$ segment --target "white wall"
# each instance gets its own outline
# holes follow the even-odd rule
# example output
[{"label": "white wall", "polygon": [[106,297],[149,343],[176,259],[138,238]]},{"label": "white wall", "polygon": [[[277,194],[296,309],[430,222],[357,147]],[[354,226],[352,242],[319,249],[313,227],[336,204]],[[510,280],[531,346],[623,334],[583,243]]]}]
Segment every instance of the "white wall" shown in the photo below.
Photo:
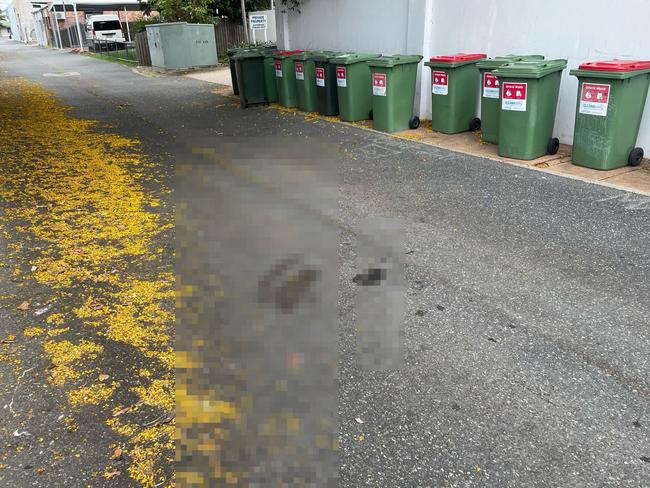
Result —
[{"label": "white wall", "polygon": [[[265,10],[263,11],[248,12],[249,19],[251,15],[266,15],[267,19],[266,40],[270,42],[276,42],[276,25],[275,10]],[[265,30],[254,30],[249,28],[249,37],[252,42],[254,38],[257,41],[265,41]]]},{"label": "white wall", "polygon": [[306,0],[301,8],[301,13],[290,11],[286,14],[290,39],[282,38],[282,12],[284,8],[280,2],[276,3],[278,34],[278,42],[283,42],[285,47],[315,50],[322,49],[345,51],[349,50],[365,52],[402,53],[406,48],[408,12],[409,0]]},{"label": "white wall", "polygon": [[32,12],[33,8],[30,1],[26,0],[13,0],[9,5],[7,9],[7,17],[11,25],[12,34],[14,39],[27,43],[35,41],[34,22]]},{"label": "white wall", "polygon": [[[564,142],[572,142],[578,80],[568,75],[569,70],[584,61],[616,58],[629,59],[650,59],[650,40],[646,26],[650,18],[650,0],[547,0],[543,1],[505,0],[306,0],[299,14],[295,12],[282,13],[282,5],[278,3],[276,13],[279,46],[306,49],[324,49],[413,54],[431,55],[461,52],[484,52],[491,56],[513,53],[543,54],[548,58],[566,58],[569,64],[563,76],[554,134]],[[650,102],[647,103],[637,145],[650,149]],[[416,96],[416,108],[422,117],[430,116],[430,90],[422,88]],[[421,70],[425,75],[420,81],[420,87],[427,87],[429,82],[427,69]]]},{"label": "white wall", "polygon": [[[433,0],[306,0],[301,7],[301,13],[286,10],[281,3],[276,2],[277,43],[280,48],[288,49],[351,51],[390,54],[417,54],[428,55],[428,44],[423,41],[431,36]],[[417,85],[414,104],[416,113],[421,115],[426,112],[423,108],[428,99],[428,76],[420,77],[424,67],[420,65],[418,69],[419,81]]]}]

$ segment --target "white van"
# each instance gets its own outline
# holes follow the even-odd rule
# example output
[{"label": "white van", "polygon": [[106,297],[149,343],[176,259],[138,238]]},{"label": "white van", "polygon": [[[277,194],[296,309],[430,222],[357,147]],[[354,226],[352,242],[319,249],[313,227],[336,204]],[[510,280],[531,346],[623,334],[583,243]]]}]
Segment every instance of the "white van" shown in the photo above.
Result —
[{"label": "white van", "polygon": [[114,14],[108,14],[104,15],[93,15],[88,18],[86,24],[86,36],[88,40],[104,40],[118,42],[125,42],[122,26],[118,16]]}]

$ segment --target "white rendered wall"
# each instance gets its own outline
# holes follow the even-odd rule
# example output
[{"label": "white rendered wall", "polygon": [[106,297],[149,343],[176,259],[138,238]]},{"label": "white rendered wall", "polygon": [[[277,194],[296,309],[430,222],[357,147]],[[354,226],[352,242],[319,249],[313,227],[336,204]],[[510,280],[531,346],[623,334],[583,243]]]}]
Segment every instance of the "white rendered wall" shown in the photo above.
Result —
[{"label": "white rendered wall", "polygon": [[12,34],[14,39],[27,43],[35,41],[34,22],[32,13],[33,9],[30,0],[13,0],[9,5],[7,9],[7,17],[11,25]]}]

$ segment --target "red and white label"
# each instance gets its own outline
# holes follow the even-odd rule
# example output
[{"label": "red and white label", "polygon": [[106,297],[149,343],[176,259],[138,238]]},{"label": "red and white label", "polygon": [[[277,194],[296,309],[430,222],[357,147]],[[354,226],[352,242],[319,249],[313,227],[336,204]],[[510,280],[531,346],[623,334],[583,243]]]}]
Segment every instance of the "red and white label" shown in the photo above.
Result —
[{"label": "red and white label", "polygon": [[486,71],[483,75],[483,97],[488,98],[493,98],[498,99],[500,90],[499,89],[499,82],[498,77]]},{"label": "red and white label", "polygon": [[297,80],[304,80],[304,66],[302,62],[295,61],[295,76]]},{"label": "red and white label", "polygon": [[344,67],[337,67],[336,70],[337,86],[340,87],[346,87],[347,85],[346,72],[346,68]]},{"label": "red and white label", "polygon": [[282,61],[280,60],[275,60],[275,71],[276,77],[283,77],[282,66]]},{"label": "red and white label", "polygon": [[504,82],[502,85],[502,110],[517,111],[526,111],[527,99],[527,83],[520,83]]},{"label": "red and white label", "polygon": [[608,104],[610,90],[610,84],[604,84],[582,83],[581,90],[579,113],[600,116],[607,116]]},{"label": "red and white label", "polygon": [[387,86],[387,77],[385,73],[372,73],[372,79],[373,95],[382,96],[386,96]]},{"label": "red and white label", "polygon": [[448,95],[448,75],[446,72],[438,71],[432,71],[432,93],[438,95]]},{"label": "red and white label", "polygon": [[317,67],[315,70],[316,85],[319,86],[324,87],[325,85],[325,72],[324,68]]}]

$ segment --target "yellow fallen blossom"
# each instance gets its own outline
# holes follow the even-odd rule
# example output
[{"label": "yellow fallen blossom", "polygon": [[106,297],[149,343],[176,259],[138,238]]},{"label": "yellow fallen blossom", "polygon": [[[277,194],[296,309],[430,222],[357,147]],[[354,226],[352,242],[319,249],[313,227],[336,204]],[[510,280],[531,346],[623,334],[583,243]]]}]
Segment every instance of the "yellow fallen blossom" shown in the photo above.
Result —
[{"label": "yellow fallen blossom", "polygon": [[61,325],[64,323],[64,315],[61,313],[52,313],[54,314],[50,314],[47,318],[46,321],[48,324]]},{"label": "yellow fallen blossom", "polygon": [[[57,311],[44,319],[53,329],[42,328],[34,337],[41,340],[44,353],[51,364],[49,371],[51,384],[71,390],[65,392],[71,406],[81,409],[88,399],[105,405],[106,425],[130,442],[135,452],[127,469],[134,483],[146,488],[151,488],[173,454],[173,424],[143,426],[127,418],[113,417],[110,403],[118,389],[133,389],[149,412],[172,414],[174,405],[174,332],[172,251],[160,245],[158,237],[171,230],[171,212],[159,196],[169,194],[170,189],[162,187],[156,196],[142,184],[153,165],[142,152],[138,140],[113,133],[94,121],[76,118],[47,90],[21,79],[0,77],[0,119],[12,121],[0,130],[0,147],[5,148],[0,163],[0,174],[11,174],[0,186],[3,216],[0,232],[10,251],[18,253],[29,248],[31,273],[24,274],[19,266],[12,273],[50,288],[51,302],[57,301]],[[118,385],[93,384],[97,377],[96,363],[110,364],[113,359],[103,345],[113,343],[144,362],[139,367],[150,374],[132,376]],[[72,330],[81,340],[59,340],[54,338]],[[65,419],[68,430],[80,428],[72,416]]]},{"label": "yellow fallen blossom", "polygon": [[45,333],[45,329],[41,327],[38,327],[34,326],[32,327],[28,327],[24,329],[23,334],[27,337],[31,338],[32,337],[36,337]]},{"label": "yellow fallen blossom", "polygon": [[76,344],[66,340],[57,342],[51,340],[44,343],[43,347],[52,364],[52,368],[50,372],[50,379],[53,384],[62,386],[68,379],[76,379],[80,377],[80,372],[74,368],[75,364],[83,359],[95,358],[104,349],[101,345],[85,340],[83,340]]},{"label": "yellow fallen blossom", "polygon": [[75,406],[89,404],[96,405],[104,402],[110,398],[117,386],[115,382],[110,385],[106,385],[102,383],[94,384],[86,387],[82,387],[68,392],[68,399],[71,405]]}]

